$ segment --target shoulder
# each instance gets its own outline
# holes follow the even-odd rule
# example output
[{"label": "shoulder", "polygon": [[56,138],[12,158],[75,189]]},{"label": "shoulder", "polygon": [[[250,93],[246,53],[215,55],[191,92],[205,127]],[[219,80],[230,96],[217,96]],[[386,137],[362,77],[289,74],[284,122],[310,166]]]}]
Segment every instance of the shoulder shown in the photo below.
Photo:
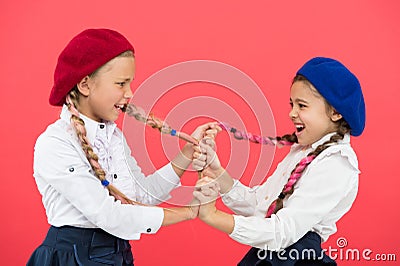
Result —
[{"label": "shoulder", "polygon": [[346,193],[354,189],[358,186],[359,172],[357,158],[352,148],[347,144],[337,144],[327,148],[316,157],[305,170],[304,175],[308,177],[302,181],[309,181],[315,184],[317,183],[334,188],[345,191]]},{"label": "shoulder", "polygon": [[358,187],[359,173],[357,158],[352,148],[348,145],[337,144],[339,145],[334,145],[326,149],[317,156],[303,172],[304,177],[300,179],[298,185],[308,183],[315,189],[315,185],[319,184],[325,188],[329,188],[329,190],[342,191],[340,192],[348,193]]},{"label": "shoulder", "polygon": [[347,165],[354,170],[359,171],[358,166],[358,161],[357,156],[353,149],[349,143],[338,143],[340,144],[333,145],[329,147],[323,151],[315,158],[313,163],[317,164],[319,162],[323,160],[333,161],[340,162]]},{"label": "shoulder", "polygon": [[72,128],[69,124],[62,120],[57,120],[57,121],[49,125],[46,129],[37,139],[35,145],[35,150],[55,150],[61,146],[65,146],[65,144],[72,145],[75,141],[77,144],[77,138],[75,133]]}]

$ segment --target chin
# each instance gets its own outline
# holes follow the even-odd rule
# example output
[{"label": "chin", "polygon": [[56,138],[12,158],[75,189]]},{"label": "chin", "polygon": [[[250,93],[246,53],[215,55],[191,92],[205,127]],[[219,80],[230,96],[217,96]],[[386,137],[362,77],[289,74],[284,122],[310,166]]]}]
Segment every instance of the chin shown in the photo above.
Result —
[{"label": "chin", "polygon": [[114,117],[116,118],[113,118],[107,121],[111,122],[115,122],[118,118],[119,117]]},{"label": "chin", "polygon": [[110,116],[109,117],[105,117],[101,120],[103,121],[114,122],[118,119],[118,116]]}]

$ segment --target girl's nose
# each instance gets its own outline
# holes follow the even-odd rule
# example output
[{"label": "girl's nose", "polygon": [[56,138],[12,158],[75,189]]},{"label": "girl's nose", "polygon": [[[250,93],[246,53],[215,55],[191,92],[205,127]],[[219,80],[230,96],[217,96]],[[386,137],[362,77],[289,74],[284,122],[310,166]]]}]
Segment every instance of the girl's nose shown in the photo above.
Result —
[{"label": "girl's nose", "polygon": [[127,86],[127,89],[125,91],[124,97],[129,99],[133,97],[133,94],[131,89],[130,86]]},{"label": "girl's nose", "polygon": [[293,107],[289,113],[289,117],[292,119],[296,118],[297,116],[297,112]]}]

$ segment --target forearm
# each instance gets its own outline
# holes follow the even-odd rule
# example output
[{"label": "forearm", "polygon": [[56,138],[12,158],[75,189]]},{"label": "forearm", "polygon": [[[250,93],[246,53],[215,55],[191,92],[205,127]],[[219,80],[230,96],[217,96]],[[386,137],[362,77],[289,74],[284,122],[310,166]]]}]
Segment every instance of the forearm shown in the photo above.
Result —
[{"label": "forearm", "polygon": [[217,209],[215,205],[220,189],[219,183],[207,176],[197,181],[196,188],[193,194],[196,200],[200,201],[200,206],[198,215],[201,220],[207,224],[219,230],[228,234],[232,233],[234,228],[234,224],[235,224],[233,215],[224,212]]},{"label": "forearm", "polygon": [[171,162],[173,168],[176,174],[180,177],[182,176],[185,171],[189,166],[191,164],[192,160],[193,151],[192,144],[185,144],[181,151],[180,152]]},{"label": "forearm", "polygon": [[221,167],[220,169],[215,171],[216,176],[216,180],[218,181],[220,188],[220,193],[222,193],[224,194],[228,192],[232,189],[234,182],[233,178],[230,175],[225,169]]},{"label": "forearm", "polygon": [[196,216],[193,211],[191,207],[179,207],[175,208],[164,208],[164,216],[162,224],[162,226],[166,226],[170,225],[184,221],[194,219]]},{"label": "forearm", "polygon": [[234,219],[233,215],[224,212],[217,209],[214,210],[216,211],[211,212],[205,217],[201,217],[201,220],[205,222],[207,224],[225,233],[230,234],[231,234],[234,228]]}]

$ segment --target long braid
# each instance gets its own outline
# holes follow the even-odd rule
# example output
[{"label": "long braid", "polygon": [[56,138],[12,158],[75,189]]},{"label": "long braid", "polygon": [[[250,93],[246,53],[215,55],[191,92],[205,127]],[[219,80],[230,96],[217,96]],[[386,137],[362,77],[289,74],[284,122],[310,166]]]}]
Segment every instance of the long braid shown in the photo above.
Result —
[{"label": "long braid", "polygon": [[155,129],[158,129],[161,133],[165,134],[169,134],[173,136],[176,136],[181,139],[192,144],[198,145],[198,141],[191,136],[183,132],[178,131],[174,129],[170,126],[164,121],[157,117],[151,112],[148,116],[142,108],[131,103],[126,105],[125,107],[121,110],[130,116],[143,123]]},{"label": "long braid", "polygon": [[219,126],[224,130],[233,134],[233,137],[238,140],[247,140],[251,142],[256,143],[268,145],[275,145],[279,147],[284,146],[291,145],[295,143],[297,143],[297,137],[295,133],[291,134],[288,134],[281,137],[266,137],[257,135],[247,132],[241,131],[237,129],[232,127],[228,124],[224,122],[218,122]]},{"label": "long braid", "polygon": [[80,143],[85,154],[91,166],[95,173],[95,175],[101,182],[109,191],[110,195],[114,196],[115,200],[120,200],[124,204],[140,204],[130,199],[115,187],[106,180],[106,176],[105,172],[102,168],[98,162],[98,157],[93,150],[88,139],[86,135],[86,130],[84,122],[79,116],[79,112],[76,108],[79,95],[76,90],[72,90],[66,97],[66,101],[68,108],[71,113],[71,124],[75,130]]},{"label": "long braid", "polygon": [[289,177],[288,181],[284,187],[276,200],[272,202],[267,211],[266,217],[270,217],[273,214],[277,213],[283,206],[283,201],[286,197],[291,195],[294,191],[294,185],[298,182],[307,166],[323,151],[329,147],[333,144],[338,143],[338,141],[343,139],[345,134],[349,131],[349,127],[346,121],[342,119],[339,123],[337,132],[327,141],[320,145],[316,147],[316,149],[311,152],[297,164],[291,173],[290,177]]}]

